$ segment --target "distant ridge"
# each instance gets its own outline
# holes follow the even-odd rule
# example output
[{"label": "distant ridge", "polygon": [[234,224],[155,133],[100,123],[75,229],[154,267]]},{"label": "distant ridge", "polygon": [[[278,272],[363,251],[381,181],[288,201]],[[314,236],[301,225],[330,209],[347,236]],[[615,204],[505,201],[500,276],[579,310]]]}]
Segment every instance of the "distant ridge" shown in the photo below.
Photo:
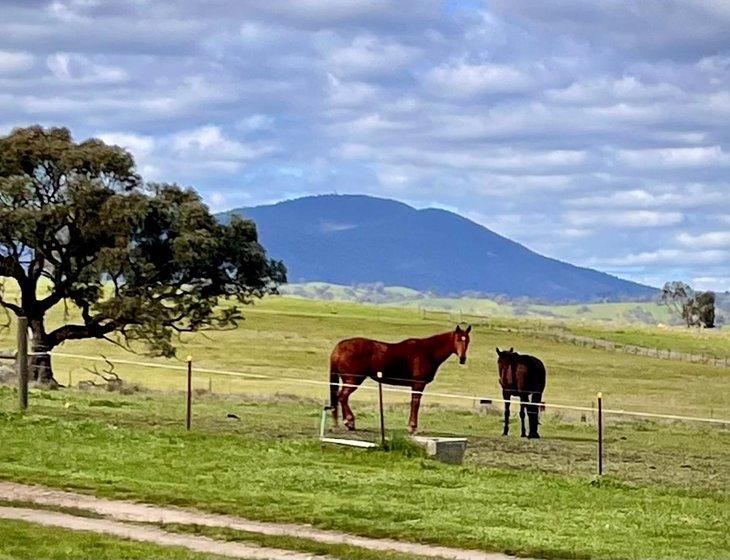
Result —
[{"label": "distant ridge", "polygon": [[517,298],[523,297],[555,303],[636,300],[644,300],[656,296],[657,289],[621,279],[592,269],[579,267],[540,255],[472,221],[452,212],[432,208],[417,210],[401,202],[361,195],[321,195],[300,198],[269,205],[237,209],[221,214],[220,218],[226,222],[233,213],[253,219],[257,224],[261,240],[272,257],[284,260],[292,282],[318,281],[348,285],[380,282],[390,286],[403,286],[444,295],[474,292]]}]

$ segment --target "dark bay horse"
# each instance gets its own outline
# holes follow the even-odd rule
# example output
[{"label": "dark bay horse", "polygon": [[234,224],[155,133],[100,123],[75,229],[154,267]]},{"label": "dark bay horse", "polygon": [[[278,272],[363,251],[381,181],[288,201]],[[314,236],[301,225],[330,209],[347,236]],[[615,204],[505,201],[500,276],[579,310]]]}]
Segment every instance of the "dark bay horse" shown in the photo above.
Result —
[{"label": "dark bay horse", "polygon": [[[509,351],[501,351],[497,347],[498,361],[499,381],[502,388],[502,393],[505,403],[503,436],[507,436],[509,431],[510,402],[511,396],[518,396],[520,400],[521,437],[539,438],[538,427],[538,415],[539,407],[546,384],[546,370],[543,362],[534,356],[517,354],[511,347]],[[525,412],[526,408],[529,422],[529,435],[525,430]]]},{"label": "dark bay horse", "polygon": [[[330,359],[330,404],[335,425],[338,421],[338,402],[341,406],[345,426],[350,430],[355,430],[355,417],[349,405],[349,397],[365,379],[369,377],[377,381],[377,373],[382,371],[382,383],[394,385],[409,386],[412,390],[409,432],[415,433],[418,423],[418,414],[422,393],[426,385],[433,380],[440,365],[453,354],[458,355],[460,364],[465,364],[470,337],[471,325],[464,329],[457,325],[455,330],[426,338],[411,338],[398,343],[389,343],[363,338],[352,338],[341,341],[335,346]],[[339,387],[340,379],[343,385]]]}]

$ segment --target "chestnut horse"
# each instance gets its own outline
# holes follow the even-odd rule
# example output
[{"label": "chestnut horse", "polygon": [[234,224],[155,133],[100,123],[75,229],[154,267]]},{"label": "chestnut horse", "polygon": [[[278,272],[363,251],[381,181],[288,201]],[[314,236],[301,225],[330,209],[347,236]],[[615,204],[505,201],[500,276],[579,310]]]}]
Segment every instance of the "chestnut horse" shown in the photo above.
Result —
[{"label": "chestnut horse", "polygon": [[471,326],[463,330],[458,324],[455,330],[426,338],[411,338],[398,343],[389,343],[363,338],[353,338],[340,341],[335,347],[330,357],[330,403],[335,426],[338,421],[338,402],[341,406],[345,426],[350,430],[355,430],[355,417],[349,405],[349,397],[368,376],[378,382],[377,373],[382,371],[382,382],[390,385],[410,386],[412,390],[409,432],[415,433],[418,423],[418,412],[422,394],[426,385],[433,380],[440,365],[453,354],[458,355],[460,364],[465,364]]},{"label": "chestnut horse", "polygon": [[[521,437],[539,438],[538,427],[538,412],[546,382],[546,370],[543,362],[534,356],[517,354],[511,347],[509,351],[501,351],[497,347],[499,380],[505,402],[503,435],[507,437],[509,430],[510,404],[509,402],[512,396],[519,396],[520,402]],[[525,412],[526,408],[529,422],[529,435],[525,430]]]}]

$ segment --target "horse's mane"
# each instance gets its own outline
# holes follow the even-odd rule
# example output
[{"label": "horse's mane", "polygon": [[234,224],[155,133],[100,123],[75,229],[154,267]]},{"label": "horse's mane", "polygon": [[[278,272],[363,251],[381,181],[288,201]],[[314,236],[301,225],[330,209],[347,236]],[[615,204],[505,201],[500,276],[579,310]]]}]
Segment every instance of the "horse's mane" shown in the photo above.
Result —
[{"label": "horse's mane", "polygon": [[440,333],[438,334],[420,338],[415,337],[406,339],[401,341],[400,343],[421,342],[434,342],[442,338],[446,338],[447,335],[452,335],[454,331],[447,331],[449,332]]}]

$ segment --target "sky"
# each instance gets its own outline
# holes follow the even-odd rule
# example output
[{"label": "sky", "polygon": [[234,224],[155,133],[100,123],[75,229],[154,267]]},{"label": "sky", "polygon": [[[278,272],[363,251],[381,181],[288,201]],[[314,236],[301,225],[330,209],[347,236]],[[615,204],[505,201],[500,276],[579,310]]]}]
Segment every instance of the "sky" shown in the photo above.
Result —
[{"label": "sky", "polygon": [[684,280],[697,289],[730,290],[730,2],[723,0],[603,0],[495,0],[489,1],[373,0],[161,1],[145,0],[0,0],[0,135],[29,124],[68,126],[78,141],[93,135],[131,150],[144,179],[196,187],[214,211],[320,193],[361,193],[401,200],[417,207],[434,206],[453,210],[543,254],[660,287],[667,280]]}]

